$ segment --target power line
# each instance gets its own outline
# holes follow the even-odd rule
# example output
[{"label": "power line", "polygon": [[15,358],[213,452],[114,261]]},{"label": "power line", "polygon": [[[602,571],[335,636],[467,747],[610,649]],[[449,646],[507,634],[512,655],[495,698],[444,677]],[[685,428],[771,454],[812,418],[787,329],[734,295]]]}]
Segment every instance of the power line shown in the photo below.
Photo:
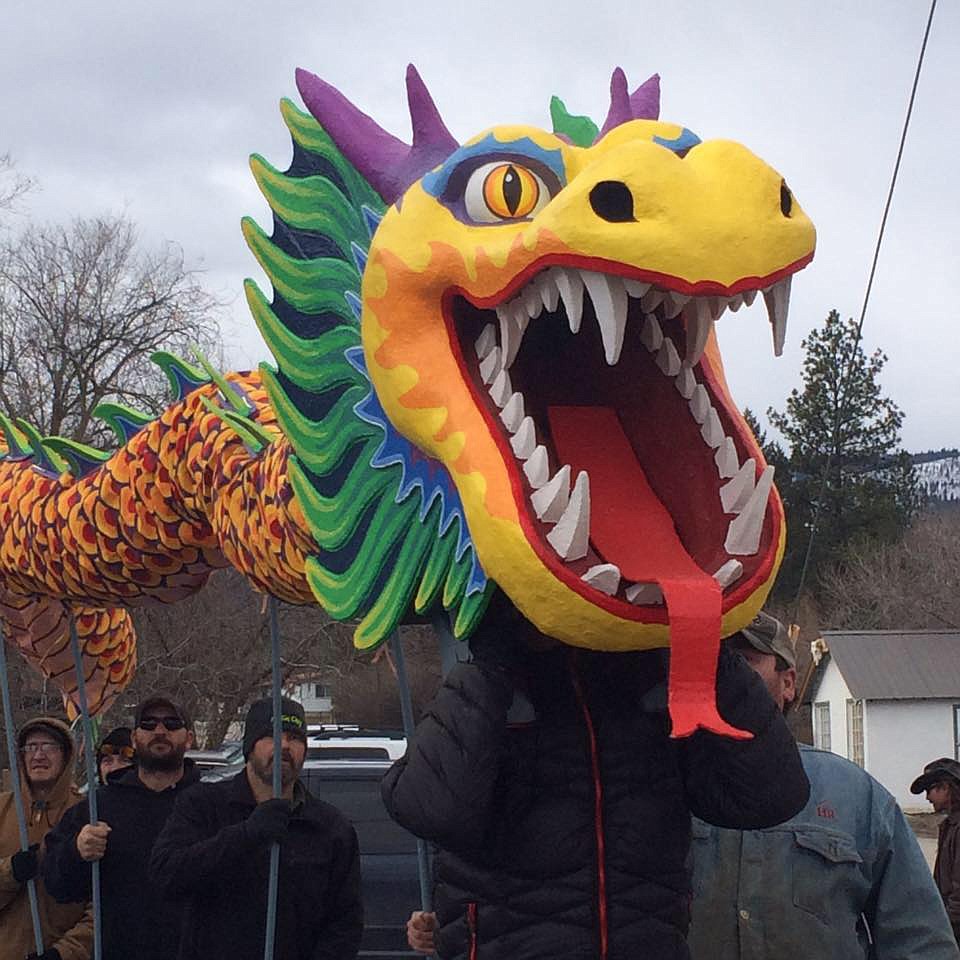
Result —
[{"label": "power line", "polygon": [[838,441],[840,412],[844,397],[844,389],[862,337],[862,332],[889,213],[903,155],[928,40],[936,7],[938,0],[931,0],[931,4],[910,95],[892,176],[883,212],[853,346],[847,358],[839,383],[837,393],[838,397],[834,420],[832,443],[824,469],[815,509],[795,600],[795,616],[798,615],[800,601],[804,587],[827,485]]}]

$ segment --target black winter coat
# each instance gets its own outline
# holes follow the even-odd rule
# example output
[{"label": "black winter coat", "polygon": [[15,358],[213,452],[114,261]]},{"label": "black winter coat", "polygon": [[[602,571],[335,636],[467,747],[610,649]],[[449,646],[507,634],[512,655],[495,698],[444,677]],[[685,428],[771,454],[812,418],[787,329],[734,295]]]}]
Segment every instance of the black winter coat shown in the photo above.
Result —
[{"label": "black winter coat", "polygon": [[[236,776],[223,782],[201,784],[178,802],[153,850],[152,869],[166,896],[187,899],[179,959],[184,960],[261,960],[264,950],[270,853],[270,843],[251,839],[244,823],[257,805],[244,770]],[[336,808],[314,796],[298,785],[287,836],[280,844],[275,960],[353,960],[359,947],[363,928],[358,841],[352,825]]]},{"label": "black winter coat", "polygon": [[[191,760],[185,760],[184,776],[175,786],[159,792],[148,789],[139,778],[136,766],[110,778],[108,784],[97,789],[98,817],[112,828],[107,840],[107,851],[100,864],[102,915],[103,960],[172,960],[178,950],[181,906],[164,902],[148,871],[151,849],[178,797],[199,782],[199,775]],[[89,819],[85,800],[70,809],[46,838],[47,853],[42,865],[45,888],[60,902],[90,901],[91,897],[91,864],[81,859],[76,847],[76,836]]]},{"label": "black winter coat", "polygon": [[381,786],[386,807],[399,823],[442,848],[435,866],[438,956],[474,960],[672,960],[690,957],[685,943],[691,893],[686,861],[691,835],[690,813],[718,825],[739,829],[770,827],[801,810],[810,791],[794,741],[759,677],[737,656],[723,651],[718,672],[718,706],[726,721],[756,734],[751,741],[735,741],[701,731],[686,740],[670,740],[663,652],[608,654],[565,649],[530,657],[527,692],[532,706],[530,722],[507,726],[513,688],[505,672],[464,663],[454,667],[420,724],[405,756],[390,769]]}]

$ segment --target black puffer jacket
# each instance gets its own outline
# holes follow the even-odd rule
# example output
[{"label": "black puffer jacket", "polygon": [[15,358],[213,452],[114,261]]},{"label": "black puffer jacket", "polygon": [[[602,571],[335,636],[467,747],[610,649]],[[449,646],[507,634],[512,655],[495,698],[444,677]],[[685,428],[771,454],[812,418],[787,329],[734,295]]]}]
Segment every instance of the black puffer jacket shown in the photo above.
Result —
[{"label": "black puffer jacket", "polygon": [[685,941],[689,912],[690,884],[685,864],[690,841],[690,812],[715,824],[739,829],[767,827],[789,818],[805,804],[809,789],[793,738],[759,678],[738,656],[723,652],[718,673],[718,704],[724,719],[755,734],[751,741],[735,741],[702,732],[682,741],[670,740],[665,691],[666,659],[661,653],[600,654],[565,649],[532,657],[526,689],[532,708],[529,723],[506,724],[514,688],[504,672],[464,663],[454,667],[420,724],[405,757],[395,764],[383,781],[384,801],[396,821],[442,848],[436,863],[439,956],[475,960],[671,960],[689,957]]}]

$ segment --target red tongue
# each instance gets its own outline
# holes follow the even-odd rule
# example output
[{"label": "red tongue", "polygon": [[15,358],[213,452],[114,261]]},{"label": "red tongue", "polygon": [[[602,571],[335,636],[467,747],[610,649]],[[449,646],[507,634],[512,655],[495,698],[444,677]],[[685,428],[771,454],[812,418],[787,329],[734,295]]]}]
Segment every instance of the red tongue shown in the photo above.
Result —
[{"label": "red tongue", "polygon": [[702,571],[685,549],[678,536],[672,518],[650,486],[614,409],[603,407],[550,406],[548,412],[551,434],[560,462],[570,464],[574,477],[586,470],[590,485],[590,540],[603,561],[617,564],[623,577],[634,582],[659,584],[668,610],[671,646],[669,688],[669,703],[673,737],[686,737],[699,728],[745,740],[752,735],[727,724],[717,712],[715,701],[716,666],[721,632],[721,589],[715,579]]}]

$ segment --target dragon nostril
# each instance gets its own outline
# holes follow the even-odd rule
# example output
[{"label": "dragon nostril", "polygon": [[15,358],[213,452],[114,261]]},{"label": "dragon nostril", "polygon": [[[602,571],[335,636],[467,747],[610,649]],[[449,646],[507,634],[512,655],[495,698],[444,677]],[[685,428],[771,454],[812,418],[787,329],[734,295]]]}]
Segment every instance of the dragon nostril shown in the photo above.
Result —
[{"label": "dragon nostril", "polygon": [[791,191],[784,181],[781,181],[780,192],[780,206],[782,214],[786,217],[791,217],[792,209],[793,200]]},{"label": "dragon nostril", "polygon": [[624,183],[617,181],[601,181],[594,186],[590,193],[589,199],[594,212],[603,219],[609,222],[626,222],[634,220],[633,203],[633,197],[628,187]]}]

